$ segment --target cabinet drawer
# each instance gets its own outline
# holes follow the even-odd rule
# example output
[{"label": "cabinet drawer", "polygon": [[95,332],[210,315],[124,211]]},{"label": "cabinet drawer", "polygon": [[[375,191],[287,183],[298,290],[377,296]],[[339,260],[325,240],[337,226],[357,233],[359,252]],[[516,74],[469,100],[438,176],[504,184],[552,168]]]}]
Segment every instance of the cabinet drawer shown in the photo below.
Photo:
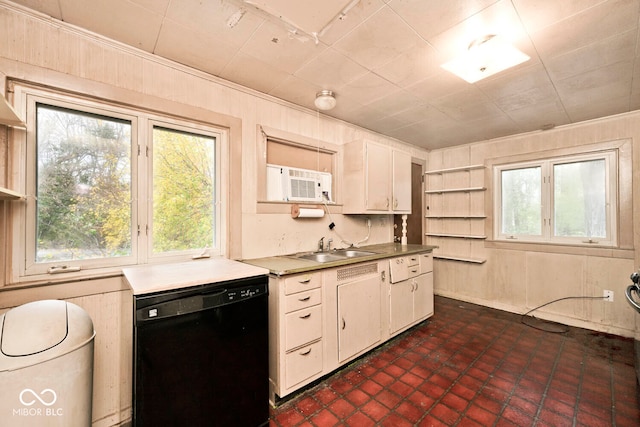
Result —
[{"label": "cabinet drawer", "polygon": [[409,266],[419,265],[420,261],[420,255],[410,255],[412,256],[407,256],[406,259]]},{"label": "cabinet drawer", "polygon": [[320,338],[322,334],[321,306],[317,305],[313,307],[296,311],[285,315],[285,342],[287,351],[295,348]]},{"label": "cabinet drawer", "polygon": [[407,267],[408,273],[408,278],[413,278],[419,276],[421,273],[422,275],[421,266],[418,264],[414,265],[412,265]]},{"label": "cabinet drawer", "polygon": [[322,357],[322,342],[318,341],[309,345],[288,353],[285,357],[285,378],[286,388],[289,388],[317,374],[321,373],[323,364]]},{"label": "cabinet drawer", "polygon": [[285,313],[288,313],[320,304],[321,300],[321,289],[317,288],[312,290],[300,292],[295,294],[285,296],[285,303],[284,305]]},{"label": "cabinet drawer", "polygon": [[317,288],[321,287],[322,281],[322,273],[316,273],[314,274],[305,274],[289,277],[284,280],[284,287],[285,295],[288,295],[306,290]]},{"label": "cabinet drawer", "polygon": [[421,274],[427,273],[433,271],[433,254],[431,253],[420,254],[420,270]]}]

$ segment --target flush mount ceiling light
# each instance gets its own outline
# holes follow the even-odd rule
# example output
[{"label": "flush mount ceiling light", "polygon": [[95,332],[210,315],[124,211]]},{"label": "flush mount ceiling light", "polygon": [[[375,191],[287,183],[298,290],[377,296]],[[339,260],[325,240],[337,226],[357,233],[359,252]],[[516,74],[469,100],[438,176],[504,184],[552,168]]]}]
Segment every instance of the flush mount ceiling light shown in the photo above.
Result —
[{"label": "flush mount ceiling light", "polygon": [[471,43],[468,49],[459,56],[448,62],[442,65],[442,67],[468,82],[473,83],[524,62],[531,58],[496,35],[487,35]]},{"label": "flush mount ceiling light", "polygon": [[315,106],[320,110],[327,111],[325,110],[330,110],[334,108],[336,104],[336,100],[334,94],[331,90],[322,90],[316,94],[316,98],[314,102]]}]

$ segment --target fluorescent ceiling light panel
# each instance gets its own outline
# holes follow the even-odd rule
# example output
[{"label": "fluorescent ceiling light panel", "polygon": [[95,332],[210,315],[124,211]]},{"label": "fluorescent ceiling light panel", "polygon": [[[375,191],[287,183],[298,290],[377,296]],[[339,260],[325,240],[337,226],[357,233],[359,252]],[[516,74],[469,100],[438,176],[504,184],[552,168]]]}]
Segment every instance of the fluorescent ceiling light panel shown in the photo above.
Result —
[{"label": "fluorescent ceiling light panel", "polygon": [[524,62],[531,58],[500,38],[501,37],[491,35],[472,43],[467,50],[459,56],[440,66],[456,75],[468,82],[473,83]]}]

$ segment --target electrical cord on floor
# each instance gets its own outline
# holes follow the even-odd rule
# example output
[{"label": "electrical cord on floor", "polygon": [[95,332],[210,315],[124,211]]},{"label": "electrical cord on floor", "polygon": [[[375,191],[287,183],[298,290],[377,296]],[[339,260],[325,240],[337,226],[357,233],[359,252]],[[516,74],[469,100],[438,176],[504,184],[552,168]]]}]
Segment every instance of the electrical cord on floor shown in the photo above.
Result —
[{"label": "electrical cord on floor", "polygon": [[[606,299],[608,298],[603,296],[599,297],[579,296],[570,296],[557,299],[551,301],[536,307],[521,315],[521,323],[525,325],[545,332],[554,333],[565,333],[569,331],[569,327],[558,323],[541,319],[529,314],[537,310],[553,303],[565,300],[574,299]],[[524,319],[528,317],[534,319],[544,324],[549,325],[554,325],[558,327],[558,330],[553,330],[537,326],[526,322]]]}]

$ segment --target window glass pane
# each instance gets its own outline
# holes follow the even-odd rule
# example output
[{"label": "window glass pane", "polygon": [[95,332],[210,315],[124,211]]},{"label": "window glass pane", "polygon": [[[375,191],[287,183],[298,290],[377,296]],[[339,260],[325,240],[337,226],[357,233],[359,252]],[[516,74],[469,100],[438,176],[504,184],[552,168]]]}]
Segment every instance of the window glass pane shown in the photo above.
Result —
[{"label": "window glass pane", "polygon": [[153,128],[153,218],[152,249],[155,253],[213,247],[215,234],[215,138],[158,127]]},{"label": "window glass pane", "polygon": [[531,167],[521,169],[505,170],[501,172],[502,207],[501,218],[501,233],[509,235],[541,235],[541,217],[542,213],[541,192],[541,167]]},{"label": "window glass pane", "polygon": [[604,158],[596,160],[585,161],[554,165],[554,232],[556,236],[565,237],[606,237],[606,166]]},{"label": "window glass pane", "polygon": [[122,120],[39,104],[37,108],[37,201],[36,262],[50,262],[124,256],[131,254],[131,123]]}]

